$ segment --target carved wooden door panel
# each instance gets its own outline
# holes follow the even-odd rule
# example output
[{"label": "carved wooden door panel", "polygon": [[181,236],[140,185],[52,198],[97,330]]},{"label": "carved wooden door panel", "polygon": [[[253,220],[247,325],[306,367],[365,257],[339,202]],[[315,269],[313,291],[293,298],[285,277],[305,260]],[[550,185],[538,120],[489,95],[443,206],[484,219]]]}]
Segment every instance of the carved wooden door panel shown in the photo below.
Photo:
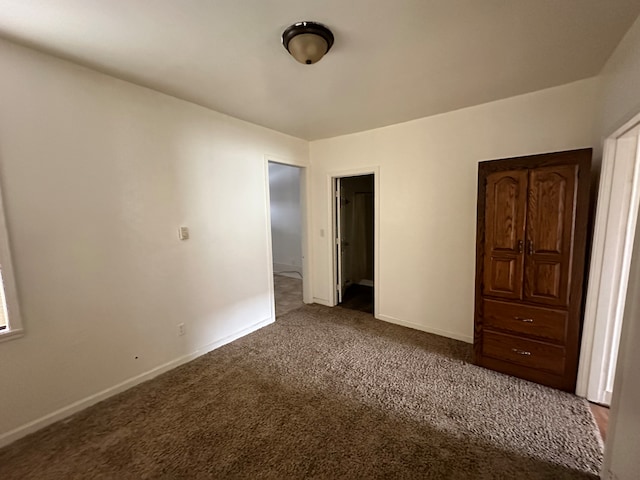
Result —
[{"label": "carved wooden door panel", "polygon": [[565,306],[569,304],[570,279],[570,270],[572,254],[573,223],[575,208],[577,165],[556,166],[531,169],[529,176],[529,193],[527,218],[524,299],[538,303],[559,306]]},{"label": "carved wooden door panel", "polygon": [[510,171],[492,173],[487,178],[485,212],[485,239],[483,293],[491,296],[512,299],[522,299],[523,260],[527,190],[527,170],[514,170]]}]

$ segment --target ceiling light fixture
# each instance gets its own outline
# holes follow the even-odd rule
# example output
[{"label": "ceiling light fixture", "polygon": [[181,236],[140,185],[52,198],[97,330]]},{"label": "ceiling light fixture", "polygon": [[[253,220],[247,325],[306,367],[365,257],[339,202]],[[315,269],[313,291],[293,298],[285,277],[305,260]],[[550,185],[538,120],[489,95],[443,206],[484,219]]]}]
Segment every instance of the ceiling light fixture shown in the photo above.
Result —
[{"label": "ceiling light fixture", "polygon": [[294,24],[286,28],[282,35],[282,41],[283,45],[292,56],[299,62],[305,64],[313,64],[319,61],[330,49],[334,41],[334,37],[331,31],[325,26],[319,23],[303,21]]}]

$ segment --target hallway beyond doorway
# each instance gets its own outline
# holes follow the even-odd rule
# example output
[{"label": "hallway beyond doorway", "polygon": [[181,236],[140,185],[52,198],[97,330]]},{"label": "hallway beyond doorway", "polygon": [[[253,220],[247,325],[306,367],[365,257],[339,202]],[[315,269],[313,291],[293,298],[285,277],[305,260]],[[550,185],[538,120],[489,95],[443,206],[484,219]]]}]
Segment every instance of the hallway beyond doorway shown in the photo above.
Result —
[{"label": "hallway beyond doorway", "polygon": [[302,279],[294,278],[288,276],[275,274],[274,279],[275,308],[276,318],[303,306]]}]

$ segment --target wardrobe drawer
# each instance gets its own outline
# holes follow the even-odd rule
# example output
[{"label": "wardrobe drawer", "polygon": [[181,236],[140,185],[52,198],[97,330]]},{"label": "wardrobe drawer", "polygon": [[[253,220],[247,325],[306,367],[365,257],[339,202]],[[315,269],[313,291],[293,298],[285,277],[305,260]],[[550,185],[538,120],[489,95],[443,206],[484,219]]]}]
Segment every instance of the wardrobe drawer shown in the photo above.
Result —
[{"label": "wardrobe drawer", "polygon": [[487,327],[510,331],[520,334],[524,334],[564,344],[568,316],[567,312],[490,300],[483,300],[483,325]]},{"label": "wardrobe drawer", "polygon": [[483,355],[510,362],[516,364],[549,372],[555,374],[560,375],[564,374],[565,366],[565,348],[542,342],[509,335],[485,331],[483,334],[482,351]]}]

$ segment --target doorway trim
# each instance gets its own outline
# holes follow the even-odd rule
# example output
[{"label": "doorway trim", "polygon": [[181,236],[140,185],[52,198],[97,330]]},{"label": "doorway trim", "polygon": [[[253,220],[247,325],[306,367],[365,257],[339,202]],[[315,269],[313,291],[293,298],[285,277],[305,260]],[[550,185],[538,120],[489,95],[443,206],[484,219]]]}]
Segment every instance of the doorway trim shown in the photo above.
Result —
[{"label": "doorway trim", "polygon": [[302,274],[303,298],[303,303],[308,304],[313,303],[311,275],[311,259],[309,242],[311,237],[311,207],[309,199],[310,187],[310,180],[309,165],[290,159],[264,154],[264,163],[265,188],[266,196],[266,217],[267,223],[266,227],[267,245],[267,264],[268,282],[270,294],[271,314],[275,321],[275,303],[272,236],[271,225],[269,162],[300,168],[300,201],[301,223]]},{"label": "doorway trim", "polygon": [[330,254],[331,264],[329,270],[331,274],[330,282],[331,286],[329,298],[331,306],[337,306],[337,292],[336,286],[338,282],[337,258],[335,245],[336,231],[336,223],[335,180],[339,178],[368,175],[374,175],[374,294],[374,318],[378,318],[379,313],[380,291],[380,188],[380,166],[366,166],[347,170],[329,172],[327,175],[327,189],[329,200],[328,208],[329,218],[331,220],[330,235],[327,236],[331,255]]},{"label": "doorway trim", "polygon": [[629,133],[640,126],[640,113],[605,139],[594,229],[590,270],[584,317],[582,344],[576,390],[576,394],[596,403],[610,404],[619,342],[635,231],[640,201],[640,144],[633,148],[628,147],[633,138]]}]

